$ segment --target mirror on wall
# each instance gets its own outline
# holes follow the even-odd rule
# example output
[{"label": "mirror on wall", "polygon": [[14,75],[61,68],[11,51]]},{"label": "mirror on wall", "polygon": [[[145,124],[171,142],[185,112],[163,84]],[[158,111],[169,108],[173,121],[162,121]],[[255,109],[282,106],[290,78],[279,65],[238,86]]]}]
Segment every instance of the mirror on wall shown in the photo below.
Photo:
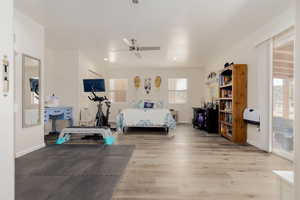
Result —
[{"label": "mirror on wall", "polygon": [[40,125],[41,123],[40,115],[41,111],[40,92],[41,94],[40,85],[40,73],[41,61],[38,59],[27,55],[23,55],[22,58],[22,75],[23,73],[22,82],[22,108],[23,128],[25,128]]}]

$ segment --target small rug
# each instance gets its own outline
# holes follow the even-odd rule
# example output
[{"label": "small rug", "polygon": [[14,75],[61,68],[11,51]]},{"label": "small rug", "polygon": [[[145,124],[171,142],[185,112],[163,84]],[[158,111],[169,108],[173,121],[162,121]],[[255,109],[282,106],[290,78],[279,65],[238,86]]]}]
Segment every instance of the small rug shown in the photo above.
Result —
[{"label": "small rug", "polygon": [[41,200],[110,200],[117,185],[130,159],[134,149],[134,145],[116,145],[112,146],[94,145],[50,145],[45,148],[16,159],[16,200],[32,200],[36,199]]}]

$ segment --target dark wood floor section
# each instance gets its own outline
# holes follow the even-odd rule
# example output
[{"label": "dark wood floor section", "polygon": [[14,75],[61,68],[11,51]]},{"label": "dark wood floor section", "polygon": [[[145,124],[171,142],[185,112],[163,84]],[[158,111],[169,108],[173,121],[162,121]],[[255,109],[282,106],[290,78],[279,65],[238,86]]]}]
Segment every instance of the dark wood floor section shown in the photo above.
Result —
[{"label": "dark wood floor section", "polygon": [[251,146],[241,146],[235,145],[221,137],[207,137],[198,130],[194,130],[191,126],[183,125],[177,127],[175,138],[169,138],[164,135],[152,135],[151,133],[143,134],[138,133],[120,136],[117,143],[124,144],[135,144],[136,148],[124,174],[114,193],[113,200],[249,200],[274,200],[278,199],[278,184],[276,178],[272,173],[272,170],[281,169],[279,170],[291,169],[292,165],[290,162],[274,155],[265,153]]}]

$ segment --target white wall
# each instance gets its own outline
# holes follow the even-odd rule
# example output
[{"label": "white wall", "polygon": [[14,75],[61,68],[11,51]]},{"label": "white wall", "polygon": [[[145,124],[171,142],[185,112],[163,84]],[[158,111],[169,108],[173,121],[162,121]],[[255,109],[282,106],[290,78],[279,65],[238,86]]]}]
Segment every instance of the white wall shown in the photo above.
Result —
[{"label": "white wall", "polygon": [[24,54],[37,58],[41,60],[41,93],[40,98],[41,106],[43,107],[44,100],[43,96],[44,90],[44,36],[44,27],[40,25],[34,21],[30,18],[15,10],[14,19],[15,45],[15,49],[16,55],[15,59],[16,63],[15,82],[15,103],[16,107],[15,116],[15,146],[16,156],[21,156],[34,150],[44,147],[44,139],[43,128],[44,130],[43,110],[41,113],[41,125],[33,127],[27,128],[22,128],[22,97],[23,93],[22,88],[22,54]]},{"label": "white wall", "polygon": [[79,52],[79,76],[78,83],[79,91],[78,89],[79,101],[79,110],[83,108],[88,108],[90,112],[90,113],[93,117],[90,118],[92,118],[95,116],[97,111],[97,104],[94,102],[92,102],[88,99],[89,93],[84,93],[83,86],[83,79],[106,78],[106,71],[104,67],[103,66],[101,67],[96,64],[90,59],[81,52]]},{"label": "white wall", "polygon": [[[145,95],[144,90],[140,89],[138,93],[133,88],[133,78],[137,75],[141,76],[141,78],[148,77],[154,78],[158,75],[162,76],[163,80],[162,88],[159,91],[153,88],[152,95],[156,96],[161,96],[163,101],[168,102],[167,89],[167,78],[189,78],[189,96],[188,103],[184,105],[171,105],[167,107],[173,108],[179,111],[179,118],[180,122],[191,122],[192,116],[192,106],[200,105],[204,95],[204,77],[203,69],[187,68],[180,69],[178,68],[144,68],[140,69],[132,68],[112,68],[110,69],[104,66],[99,66],[81,52],[79,51],[63,51],[46,49],[45,89],[45,95],[48,96],[53,93],[60,98],[61,105],[72,106],[75,110],[74,115],[76,124],[78,123],[79,117],[79,112],[81,108],[88,108],[92,115],[94,116],[97,110],[96,103],[92,102],[88,100],[88,93],[83,93],[83,79],[88,78],[104,78],[108,80],[108,78],[128,78],[130,89],[128,95],[129,97],[128,102],[132,102],[133,99],[138,98],[144,98],[138,95]],[[112,104],[112,113],[110,117],[110,121],[115,121],[116,114],[120,109],[127,108],[130,104]],[[99,76],[90,72],[89,69],[101,75]],[[59,129],[66,125],[63,123],[59,125]],[[106,94],[98,94],[102,96]],[[108,88],[108,82],[107,83],[107,90]]]},{"label": "white wall", "polygon": [[0,194],[0,199],[7,200],[14,200],[14,174],[15,170],[14,165],[14,117],[13,113],[14,109],[13,98],[14,91],[13,86],[14,79],[13,56],[13,0],[0,0],[0,22],[1,26],[0,30],[0,61],[1,65],[0,76],[2,81],[2,60],[4,55],[8,56],[10,64],[10,74],[9,78],[11,86],[10,91],[8,97],[4,97],[2,92],[3,90],[3,84],[0,80],[0,121],[1,133],[0,156]]},{"label": "white wall", "polygon": [[[295,93],[295,122],[299,122],[300,120],[300,89],[299,91],[300,85],[300,38],[300,3],[298,0],[296,6],[297,11],[296,22],[296,58],[295,77],[296,81],[295,88],[296,88]],[[300,130],[300,123],[295,123],[295,187],[294,185],[295,191],[295,200],[296,200],[300,199],[300,189],[299,191],[300,185],[300,138],[299,134]]]},{"label": "white wall", "polygon": [[[175,110],[179,111],[179,122],[184,122],[191,123],[192,119],[192,106],[199,106],[204,97],[204,73],[203,69],[191,68],[117,68],[113,69],[107,69],[107,79],[112,78],[123,78],[128,79],[129,86],[128,93],[128,103],[117,103],[112,105],[112,113],[109,121],[115,121],[116,115],[120,109],[128,108],[130,106],[129,103],[135,100],[139,100],[145,98],[153,100],[164,100],[166,107],[175,109]],[[188,101],[186,104],[172,105],[168,105],[168,78],[188,78]],[[140,89],[136,90],[134,86],[134,80],[133,82],[135,76],[141,76],[142,81],[146,78],[152,78],[153,81],[157,75],[162,77],[162,84],[160,89],[156,89],[153,84],[151,94],[147,96],[142,86]],[[109,88],[107,85],[107,91]],[[143,87],[143,81],[142,84]]]},{"label": "white wall", "polygon": [[[88,100],[88,94],[83,92],[83,79],[90,78],[98,78],[100,77],[90,72],[89,73],[89,69],[97,73],[103,75],[99,78],[104,78],[105,74],[104,68],[98,66],[90,59],[81,52],[76,50],[68,51],[55,50],[51,49],[46,49],[45,87],[45,97],[54,94],[60,98],[60,106],[69,106],[73,107],[73,111],[74,123],[78,125],[79,119],[79,113],[81,108],[88,108],[94,116],[96,112],[96,104]],[[61,121],[57,122],[59,130],[68,125],[67,122]],[[46,132],[50,131],[51,123],[47,123],[46,126]]]},{"label": "white wall", "polygon": [[78,107],[79,103],[78,94],[79,89],[78,85],[79,61],[78,55],[78,51],[65,51],[46,49],[45,66],[45,97],[49,96],[54,94],[60,98],[60,106],[69,106],[73,107],[73,111],[75,122],[78,120]]},{"label": "white wall", "polygon": [[[246,35],[244,40],[238,41],[230,47],[226,49],[217,51],[210,59],[206,66],[206,72],[221,69],[224,65],[224,63],[233,61],[239,64],[248,64],[248,107],[259,108],[257,109],[265,110],[262,108],[270,106],[268,104],[259,104],[259,94],[264,94],[263,99],[267,99],[269,94],[268,87],[264,84],[261,88],[261,84],[265,83],[263,79],[267,79],[269,75],[265,73],[259,80],[257,75],[262,72],[257,62],[256,55],[256,51],[255,47],[258,43],[275,35],[289,27],[295,23],[293,10],[291,9],[274,19],[269,23],[264,26],[260,29],[253,33],[249,33],[249,35]],[[269,150],[269,132],[259,132],[255,126],[248,125],[248,143],[249,143],[267,151]],[[261,113],[268,115],[268,113]],[[258,92],[260,89],[261,93]]]}]

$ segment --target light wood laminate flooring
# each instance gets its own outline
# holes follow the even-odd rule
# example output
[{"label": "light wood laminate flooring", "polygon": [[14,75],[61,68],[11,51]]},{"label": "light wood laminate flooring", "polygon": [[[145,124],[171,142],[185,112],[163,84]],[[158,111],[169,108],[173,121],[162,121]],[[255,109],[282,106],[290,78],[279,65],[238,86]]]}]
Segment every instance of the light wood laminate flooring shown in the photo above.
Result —
[{"label": "light wood laminate flooring", "polygon": [[137,130],[118,137],[118,144],[135,144],[136,148],[124,174],[114,193],[113,200],[255,200],[277,200],[279,196],[279,186],[276,178],[271,170],[288,170],[292,169],[292,163],[275,155],[263,152],[251,146],[241,146],[235,145],[221,137],[208,137],[202,132],[191,127],[191,125],[179,125],[175,131],[176,135],[174,138],[170,138],[158,132],[152,132],[141,130]]}]

